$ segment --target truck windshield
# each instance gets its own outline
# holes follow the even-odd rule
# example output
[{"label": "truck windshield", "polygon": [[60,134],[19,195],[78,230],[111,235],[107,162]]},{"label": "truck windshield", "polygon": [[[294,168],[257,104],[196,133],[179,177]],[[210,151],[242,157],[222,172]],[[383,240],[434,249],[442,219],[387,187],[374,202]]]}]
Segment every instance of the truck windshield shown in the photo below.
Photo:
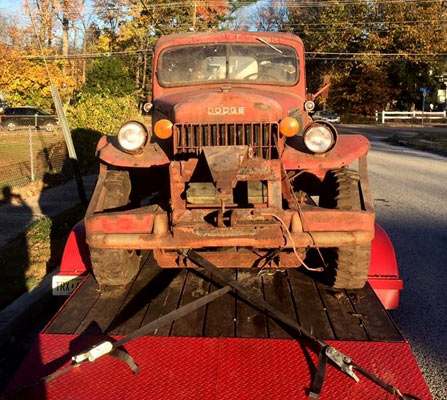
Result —
[{"label": "truck windshield", "polygon": [[296,52],[292,47],[275,44],[274,48],[264,44],[251,44],[242,43],[238,44],[206,44],[171,47],[163,51],[158,62],[157,75],[159,83],[164,86],[179,86],[193,84],[202,84],[229,81],[283,85],[294,85],[299,79],[299,63]]}]

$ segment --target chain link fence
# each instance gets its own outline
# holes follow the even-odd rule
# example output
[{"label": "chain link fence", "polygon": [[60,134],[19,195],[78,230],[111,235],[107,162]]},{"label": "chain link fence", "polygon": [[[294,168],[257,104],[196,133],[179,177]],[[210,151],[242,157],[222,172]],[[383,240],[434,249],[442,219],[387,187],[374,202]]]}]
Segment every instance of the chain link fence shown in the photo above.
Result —
[{"label": "chain link fence", "polygon": [[58,130],[50,132],[33,128],[26,128],[21,130],[10,131],[0,130],[0,189],[7,186],[12,187],[24,186],[42,179],[47,173],[54,174],[63,172],[67,164],[67,151],[62,132]]}]

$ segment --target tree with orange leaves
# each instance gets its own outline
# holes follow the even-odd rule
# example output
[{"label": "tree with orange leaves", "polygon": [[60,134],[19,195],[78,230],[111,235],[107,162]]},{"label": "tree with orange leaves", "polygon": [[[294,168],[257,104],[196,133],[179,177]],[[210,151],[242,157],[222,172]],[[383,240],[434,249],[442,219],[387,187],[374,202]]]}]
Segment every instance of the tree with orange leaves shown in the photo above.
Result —
[{"label": "tree with orange leaves", "polygon": [[[8,102],[13,106],[26,105],[38,106],[48,109],[52,108],[53,100],[52,102],[48,75],[43,61],[38,61],[26,59],[29,54],[11,47],[4,44],[0,44],[0,93],[6,94]],[[65,75],[62,70],[62,66],[60,62],[53,61],[48,63],[48,67],[53,83],[58,87],[62,97],[67,98],[73,93],[75,86],[74,80],[70,77]]]},{"label": "tree with orange leaves", "polygon": [[126,60],[129,70],[135,71],[135,85],[145,94],[149,89],[151,66],[151,54],[150,50],[161,35],[183,32],[199,31],[218,28],[228,8],[227,2],[223,0],[211,1],[198,1],[188,0],[174,3],[168,0],[95,0],[94,5],[98,11],[98,15],[105,27],[98,42],[101,51],[116,51],[121,50],[142,52],[137,56]]}]

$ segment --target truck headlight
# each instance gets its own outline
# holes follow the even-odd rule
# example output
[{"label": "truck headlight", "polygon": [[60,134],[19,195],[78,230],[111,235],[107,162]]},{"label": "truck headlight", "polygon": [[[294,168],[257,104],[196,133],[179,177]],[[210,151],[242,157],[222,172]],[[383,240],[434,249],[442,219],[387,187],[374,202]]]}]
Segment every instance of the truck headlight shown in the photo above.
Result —
[{"label": "truck headlight", "polygon": [[319,154],[324,153],[332,149],[335,144],[336,140],[336,133],[335,129],[331,125],[318,122],[312,124],[307,128],[303,134],[303,138],[304,144],[308,150],[314,153]]},{"label": "truck headlight", "polygon": [[118,133],[118,142],[121,147],[126,151],[132,152],[137,150],[145,145],[148,137],[147,131],[143,124],[137,121],[129,121],[123,125],[120,129]]}]

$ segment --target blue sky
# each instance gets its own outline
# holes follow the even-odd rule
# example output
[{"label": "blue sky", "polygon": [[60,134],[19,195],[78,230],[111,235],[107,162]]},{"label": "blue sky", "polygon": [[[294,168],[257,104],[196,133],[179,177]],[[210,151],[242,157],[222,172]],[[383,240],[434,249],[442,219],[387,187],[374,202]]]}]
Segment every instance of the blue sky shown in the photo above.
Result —
[{"label": "blue sky", "polygon": [[1,11],[5,11],[4,9],[9,9],[12,11],[19,9],[21,7],[22,3],[20,0],[0,0],[0,9],[2,9]]},{"label": "blue sky", "polygon": [[[25,2],[25,0],[0,0],[0,11],[6,13],[9,11],[7,10],[14,11],[19,10]],[[92,2],[88,1],[87,1],[88,6]]]}]

